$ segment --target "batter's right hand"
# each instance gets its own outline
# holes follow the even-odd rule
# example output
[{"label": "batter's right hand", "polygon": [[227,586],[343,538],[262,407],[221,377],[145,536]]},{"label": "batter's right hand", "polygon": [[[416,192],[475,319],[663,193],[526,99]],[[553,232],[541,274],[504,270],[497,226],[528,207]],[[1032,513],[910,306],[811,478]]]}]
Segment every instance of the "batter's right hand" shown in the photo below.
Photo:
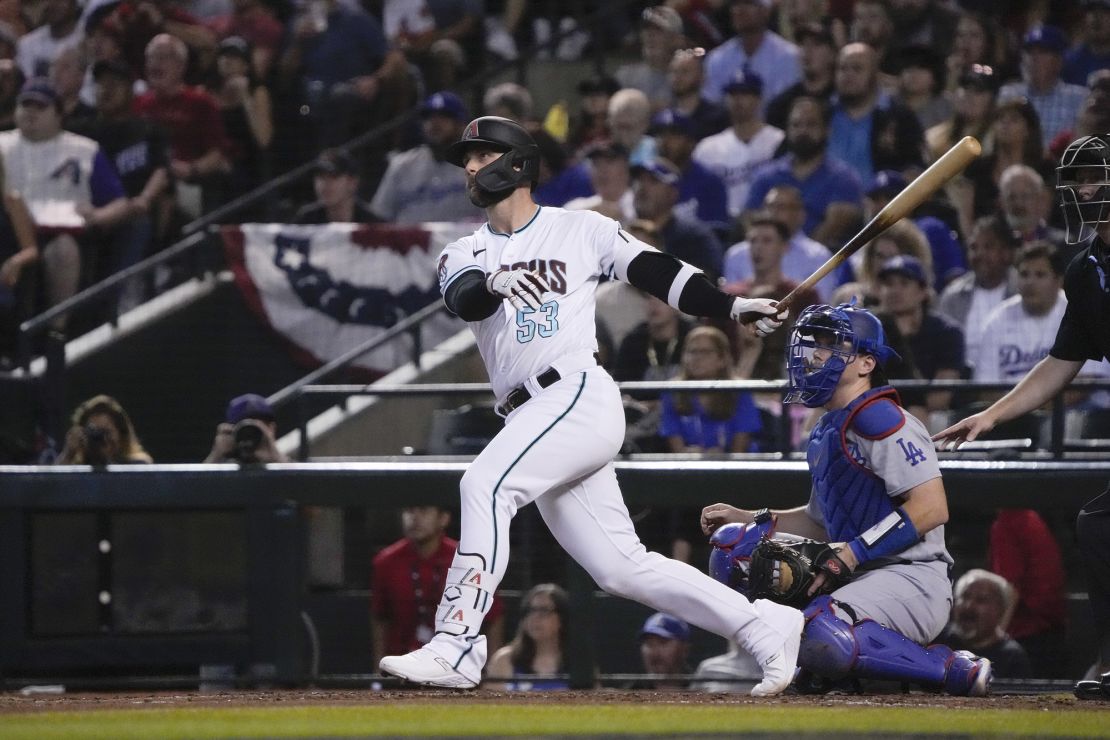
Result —
[{"label": "batter's right hand", "polygon": [[995,426],[996,422],[987,416],[987,412],[983,411],[966,418],[933,435],[931,439],[936,443],[936,450],[958,450],[967,442],[973,441],[980,435],[987,432]]},{"label": "batter's right hand", "polygon": [[760,338],[768,336],[781,326],[786,317],[786,310],[779,311],[776,300],[757,298],[752,299],[737,297],[733,302],[730,315],[733,320],[745,325]]},{"label": "batter's right hand", "polygon": [[522,310],[526,306],[537,311],[543,303],[543,295],[551,290],[545,278],[534,271],[518,269],[516,270],[497,270],[488,276],[485,283],[487,289],[490,293],[508,299],[511,305],[518,310]]}]

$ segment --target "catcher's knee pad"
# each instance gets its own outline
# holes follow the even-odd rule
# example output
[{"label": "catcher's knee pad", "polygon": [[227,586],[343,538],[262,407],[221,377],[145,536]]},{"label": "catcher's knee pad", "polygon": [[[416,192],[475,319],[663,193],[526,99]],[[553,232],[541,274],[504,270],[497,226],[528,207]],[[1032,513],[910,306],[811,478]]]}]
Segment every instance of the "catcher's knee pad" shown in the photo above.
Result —
[{"label": "catcher's knee pad", "polygon": [[836,615],[837,602],[828,596],[821,596],[811,602],[804,612],[807,621],[801,642],[798,665],[817,675],[837,679],[849,676],[885,680],[919,682],[958,695],[984,695],[990,683],[990,663],[965,651],[955,652],[940,644],[927,649],[899,633],[867,618],[852,624]]}]

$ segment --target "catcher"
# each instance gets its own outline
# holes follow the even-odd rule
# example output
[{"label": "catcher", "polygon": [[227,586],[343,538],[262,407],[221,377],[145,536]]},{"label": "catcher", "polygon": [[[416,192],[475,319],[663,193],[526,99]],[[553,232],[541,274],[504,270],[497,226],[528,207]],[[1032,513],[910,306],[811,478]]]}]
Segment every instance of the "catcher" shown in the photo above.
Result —
[{"label": "catcher", "polygon": [[984,695],[990,690],[990,661],[940,645],[924,647],[940,633],[949,616],[953,596],[949,575],[953,561],[945,546],[943,526],[948,517],[945,491],[930,437],[924,426],[900,407],[897,392],[888,385],[883,367],[896,353],[886,345],[881,322],[867,310],[844,304],[810,307],[799,316],[790,337],[787,356],[790,387],[785,400],[827,409],[811,433],[806,457],[814,480],[808,505],[790,510],[753,512],[718,503],[703,509],[701,525],[715,547],[710,562],[711,575],[753,598],[768,598],[803,609],[806,620],[798,662],[817,688],[828,681],[849,677],[918,682],[958,695]]}]

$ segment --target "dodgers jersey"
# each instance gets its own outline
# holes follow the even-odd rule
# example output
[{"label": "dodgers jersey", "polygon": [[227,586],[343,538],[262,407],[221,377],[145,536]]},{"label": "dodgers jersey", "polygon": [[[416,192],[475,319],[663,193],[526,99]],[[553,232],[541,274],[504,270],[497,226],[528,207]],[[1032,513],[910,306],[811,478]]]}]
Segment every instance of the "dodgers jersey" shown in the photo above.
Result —
[{"label": "dodgers jersey", "polygon": [[472,234],[447,245],[439,257],[438,272],[441,294],[464,273],[476,270],[489,274],[501,269],[531,269],[545,277],[551,288],[538,312],[527,307],[518,311],[505,299],[491,316],[476,322],[468,322],[475,335],[495,395],[499,399],[531,377],[555,366],[566,373],[594,364],[593,355],[597,350],[595,316],[595,292],[602,275],[626,281],[627,264],[642,251],[657,251],[623,231],[617,222],[593,211],[569,211],[561,208],[538,206],[535,215],[525,225],[510,234],[496,232],[488,222]]}]

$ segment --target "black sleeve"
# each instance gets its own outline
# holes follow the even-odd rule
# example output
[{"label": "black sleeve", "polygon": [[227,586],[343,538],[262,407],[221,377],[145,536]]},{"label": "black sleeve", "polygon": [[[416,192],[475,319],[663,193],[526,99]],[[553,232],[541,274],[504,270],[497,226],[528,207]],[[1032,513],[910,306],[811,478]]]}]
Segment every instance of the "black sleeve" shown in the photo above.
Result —
[{"label": "black sleeve", "polygon": [[456,278],[444,293],[444,301],[447,307],[452,313],[466,321],[479,321],[492,315],[500,305],[502,299],[489,293],[485,287],[486,274],[477,268],[466,272]]},{"label": "black sleeve", "polygon": [[[675,280],[679,278],[683,263],[672,256],[660,252],[644,251],[630,261],[627,268],[628,283],[668,303],[668,297]],[[722,292],[701,272],[694,272],[687,280],[679,296],[676,308],[690,315],[714,318],[730,318],[734,297]]]}]

